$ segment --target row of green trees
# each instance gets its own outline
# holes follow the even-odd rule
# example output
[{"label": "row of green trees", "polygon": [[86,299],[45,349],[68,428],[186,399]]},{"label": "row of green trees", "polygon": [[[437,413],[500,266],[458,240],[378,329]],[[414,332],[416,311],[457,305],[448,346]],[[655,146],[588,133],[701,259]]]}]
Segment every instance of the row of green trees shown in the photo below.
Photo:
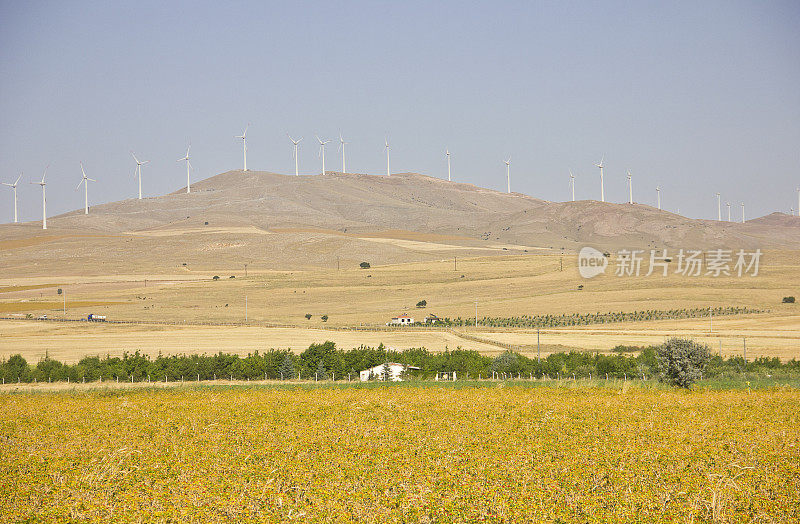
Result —
[{"label": "row of green trees", "polygon": [[[713,317],[743,314],[762,313],[762,310],[744,307],[717,307],[713,308],[686,308],[666,310],[651,310],[628,312],[616,312],[580,314],[546,315],[526,315],[511,317],[484,317],[477,320],[479,325],[491,327],[510,327],[543,328],[637,321],[666,320],[673,319],[701,318],[713,315]],[[449,318],[440,319],[440,324],[451,326],[475,326],[475,318],[458,318],[453,319]]]},{"label": "row of green trees", "polygon": [[[0,376],[3,382],[93,381],[164,381],[228,379],[298,379],[340,380],[357,379],[358,372],[390,361],[420,368],[407,373],[411,378],[431,378],[440,373],[456,373],[459,378],[529,376],[557,378],[614,377],[653,377],[658,375],[657,347],[634,348],[626,347],[610,355],[577,351],[551,354],[540,360],[509,351],[493,358],[474,351],[459,349],[442,352],[431,352],[424,348],[395,351],[381,345],[376,348],[363,346],[349,350],[337,349],[333,342],[312,345],[299,355],[286,350],[270,350],[241,356],[221,353],[213,355],[179,355],[150,357],[137,352],[119,357],[86,357],[75,364],[65,364],[47,357],[32,365],[18,354],[0,362]],[[707,377],[751,372],[800,374],[800,361],[794,360],[784,364],[777,358],[762,357],[748,363],[741,357],[723,358],[716,356],[711,358],[703,374]],[[636,355],[623,354],[636,349]]]}]

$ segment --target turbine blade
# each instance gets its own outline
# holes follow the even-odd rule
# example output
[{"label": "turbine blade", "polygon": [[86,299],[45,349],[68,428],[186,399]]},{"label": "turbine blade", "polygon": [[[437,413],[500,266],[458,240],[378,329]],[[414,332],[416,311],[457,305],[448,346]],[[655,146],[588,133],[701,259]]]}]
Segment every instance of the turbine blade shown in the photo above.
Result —
[{"label": "turbine blade", "polygon": [[137,158],[133,152],[132,150],[131,153],[132,156],[138,165],[140,163]]}]

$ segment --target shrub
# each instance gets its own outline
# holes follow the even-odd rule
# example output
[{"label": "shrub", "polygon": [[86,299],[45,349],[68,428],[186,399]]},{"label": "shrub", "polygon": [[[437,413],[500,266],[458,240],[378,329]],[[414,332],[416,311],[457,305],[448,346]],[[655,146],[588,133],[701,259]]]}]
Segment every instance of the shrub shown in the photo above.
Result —
[{"label": "shrub", "polygon": [[420,300],[416,305],[417,308],[422,308],[426,307],[427,303],[426,300]]},{"label": "shrub", "polygon": [[327,315],[323,315],[322,314],[321,319],[323,322],[327,322],[328,318],[328,316]]},{"label": "shrub", "polygon": [[287,354],[284,359],[278,371],[280,377],[282,377],[285,381],[293,378],[295,373],[293,360],[291,355]]},{"label": "shrub", "polygon": [[232,274],[229,278],[232,279],[234,279],[237,278],[233,275]]},{"label": "shrub", "polygon": [[[57,294],[60,295],[64,292],[63,291],[62,288],[58,288],[57,290]],[[785,302],[785,299],[784,300]]]},{"label": "shrub", "polygon": [[213,280],[215,280],[215,281],[220,279],[221,278],[217,275],[215,275],[214,277],[213,275]]},{"label": "shrub", "polygon": [[305,318],[308,320],[310,320],[312,317],[312,315],[310,314],[305,314]]},{"label": "shrub", "polygon": [[672,338],[656,348],[656,357],[659,367],[661,380],[675,386],[689,388],[693,383],[701,378],[711,358],[708,346],[688,339]]},{"label": "shrub", "polygon": [[786,296],[788,297],[783,297],[782,303],[795,303],[795,297],[793,296]]},{"label": "shrub", "polygon": [[371,267],[369,263],[367,262],[361,262],[360,265],[361,268],[364,269],[368,269]]}]

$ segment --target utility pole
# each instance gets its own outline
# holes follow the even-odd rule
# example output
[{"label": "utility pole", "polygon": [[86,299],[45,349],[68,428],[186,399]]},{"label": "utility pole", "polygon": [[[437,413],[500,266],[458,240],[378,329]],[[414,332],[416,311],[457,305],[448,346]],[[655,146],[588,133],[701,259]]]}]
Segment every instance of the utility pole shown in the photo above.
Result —
[{"label": "utility pole", "polygon": [[249,264],[245,263],[244,266],[245,273],[245,277],[247,277],[248,273],[247,272],[247,265]]},{"label": "utility pole", "polygon": [[537,363],[540,363],[540,331],[538,327],[537,330]]},{"label": "utility pole", "polygon": [[340,269],[340,258],[341,257],[337,256],[337,271],[341,270]]}]

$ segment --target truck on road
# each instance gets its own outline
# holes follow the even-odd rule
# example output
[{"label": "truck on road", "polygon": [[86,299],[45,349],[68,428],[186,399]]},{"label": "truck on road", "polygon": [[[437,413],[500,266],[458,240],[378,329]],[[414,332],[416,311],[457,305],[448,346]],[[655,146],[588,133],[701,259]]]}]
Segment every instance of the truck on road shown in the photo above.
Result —
[{"label": "truck on road", "polygon": [[106,316],[103,315],[89,314],[87,318],[88,322],[89,321],[103,322],[106,321]]}]

